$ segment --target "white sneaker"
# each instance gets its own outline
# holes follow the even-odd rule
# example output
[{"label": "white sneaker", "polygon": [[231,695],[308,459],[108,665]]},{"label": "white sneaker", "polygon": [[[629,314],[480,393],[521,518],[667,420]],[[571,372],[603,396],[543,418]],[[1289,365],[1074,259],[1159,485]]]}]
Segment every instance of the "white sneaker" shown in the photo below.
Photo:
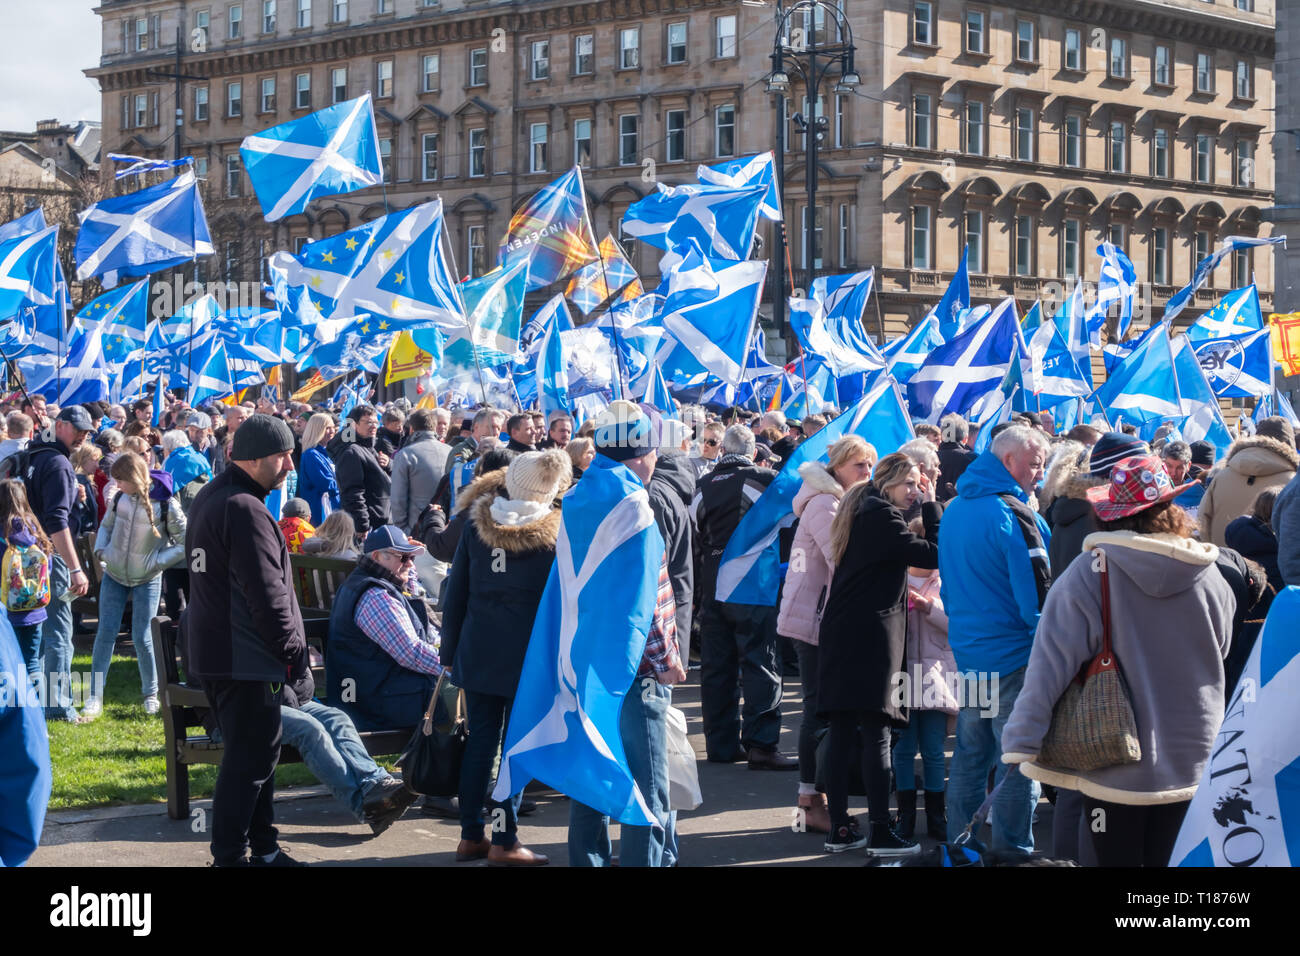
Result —
[{"label": "white sneaker", "polygon": [[81,718],[86,721],[94,720],[101,716],[103,709],[102,700],[94,698],[88,698],[81,712]]},{"label": "white sneaker", "polygon": [[144,709],[147,715],[152,715],[159,713],[161,706],[159,699],[157,695],[152,695],[145,698],[144,703]]}]

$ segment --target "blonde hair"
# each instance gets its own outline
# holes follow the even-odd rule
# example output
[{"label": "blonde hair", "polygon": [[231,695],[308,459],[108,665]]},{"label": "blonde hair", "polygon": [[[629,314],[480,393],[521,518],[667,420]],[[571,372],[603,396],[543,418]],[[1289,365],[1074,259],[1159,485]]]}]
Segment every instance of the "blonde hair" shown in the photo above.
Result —
[{"label": "blonde hair", "polygon": [[920,470],[918,463],[907,454],[902,452],[896,452],[880,460],[873,470],[871,482],[883,497],[889,488],[906,481],[913,469]]},{"label": "blonde hair", "polygon": [[354,520],[348,512],[341,510],[336,510],[326,517],[324,521],[316,526],[315,538],[322,543],[317,546],[317,553],[324,556],[340,554],[344,551],[352,548],[356,532]]},{"label": "blonde hair", "polygon": [[311,416],[303,432],[301,444],[303,452],[318,445],[322,442],[326,428],[334,425],[334,420],[328,413],[318,412]]},{"label": "blonde hair", "polygon": [[594,439],[590,437],[578,437],[570,440],[564,450],[568,455],[572,463],[575,467],[582,468],[582,460],[588,450],[594,447]]},{"label": "blonde hair", "polygon": [[842,437],[831,444],[828,448],[829,461],[826,467],[828,471],[833,471],[840,466],[856,459],[864,454],[873,467],[878,459],[878,453],[874,446],[859,436],[851,434]]},{"label": "blonde hair", "polygon": [[110,477],[119,482],[125,480],[131,482],[136,488],[135,498],[143,505],[149,521],[151,530],[155,537],[161,537],[155,524],[152,505],[149,499],[149,492],[152,481],[146,461],[140,456],[130,451],[122,451],[110,467]]},{"label": "blonde hair", "polygon": [[88,476],[95,471],[103,453],[97,446],[89,442],[85,442],[73,451],[70,460],[76,472]]},{"label": "blonde hair", "polygon": [[841,500],[831,526],[831,551],[833,564],[838,565],[847,549],[854,520],[865,496],[874,494],[884,497],[887,489],[906,480],[912,470],[919,468],[910,457],[900,452],[896,452],[880,460],[876,465],[870,482],[861,482],[851,487]]}]

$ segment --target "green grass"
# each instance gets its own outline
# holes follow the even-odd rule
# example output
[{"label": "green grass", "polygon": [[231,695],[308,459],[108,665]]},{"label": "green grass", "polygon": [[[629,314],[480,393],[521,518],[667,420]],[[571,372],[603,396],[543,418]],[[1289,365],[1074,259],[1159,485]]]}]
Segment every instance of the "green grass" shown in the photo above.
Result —
[{"label": "green grass", "polygon": [[[145,715],[136,659],[114,656],[107,680],[104,711],[100,718],[88,724],[48,723],[53,779],[53,791],[49,807],[56,810],[166,801],[166,774],[164,758],[164,733],[161,715]],[[211,797],[218,767],[203,765],[189,768],[191,798]],[[277,767],[276,788],[317,783],[315,776],[301,762]],[[72,669],[88,674],[91,669],[90,655],[75,655]]]}]

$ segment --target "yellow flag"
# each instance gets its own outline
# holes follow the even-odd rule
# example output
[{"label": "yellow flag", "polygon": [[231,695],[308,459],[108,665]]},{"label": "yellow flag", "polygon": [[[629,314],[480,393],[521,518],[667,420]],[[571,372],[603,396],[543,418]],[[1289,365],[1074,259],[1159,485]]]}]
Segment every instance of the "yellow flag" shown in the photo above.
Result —
[{"label": "yellow flag", "polygon": [[[291,400],[296,401],[305,402],[311,396],[329,384],[322,376],[318,368],[309,381],[292,394]],[[343,376],[338,376],[334,381]]]},{"label": "yellow flag", "polygon": [[1287,314],[1269,314],[1271,330],[1272,347],[1274,360],[1281,365],[1285,375],[1300,375],[1300,311]]},{"label": "yellow flag", "polygon": [[266,374],[266,386],[279,387],[281,380],[281,366],[277,364]]},{"label": "yellow flag", "polygon": [[410,333],[404,330],[396,338],[388,353],[385,383],[391,385],[396,382],[417,377],[430,367],[433,357],[416,346]]}]

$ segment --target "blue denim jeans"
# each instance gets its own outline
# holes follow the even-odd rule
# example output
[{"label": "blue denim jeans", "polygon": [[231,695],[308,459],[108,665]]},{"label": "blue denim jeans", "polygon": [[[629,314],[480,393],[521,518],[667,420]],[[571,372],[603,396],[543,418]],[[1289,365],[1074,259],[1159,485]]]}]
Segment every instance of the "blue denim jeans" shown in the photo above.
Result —
[{"label": "blue denim jeans", "polygon": [[[947,798],[949,839],[956,839],[985,799],[988,771],[996,766],[995,787],[1007,775],[1008,766],[1002,763],[1001,735],[1024,681],[1025,667],[1008,674],[999,675],[997,707],[993,717],[983,717],[979,706],[966,706],[959,710],[956,733],[957,741],[951,767]],[[1032,826],[1033,813],[1040,794],[1039,783],[1018,772],[1002,788],[993,804],[990,820],[992,827],[992,849],[997,850],[1031,853],[1035,847]],[[978,850],[986,849],[979,840],[972,838],[972,846]]]},{"label": "blue denim jeans", "polygon": [[34,681],[38,679],[41,671],[41,642],[42,622],[28,625],[12,625],[14,630],[20,652],[29,678]]},{"label": "blue denim jeans", "polygon": [[[657,867],[673,865],[677,860],[675,829],[676,812],[669,809],[666,715],[671,702],[671,690],[650,677],[635,680],[624,700],[620,715],[620,733],[631,774],[659,827],[621,825],[620,867]],[[569,864],[574,867],[610,866],[612,856],[608,817],[574,799],[571,803],[568,838]]]},{"label": "blue denim jeans", "polygon": [[99,622],[92,655],[92,668],[95,694],[102,693],[125,609],[128,599],[132,604],[131,639],[135,650],[141,681],[141,692],[144,697],[155,696],[158,691],[158,681],[149,623],[156,612],[161,592],[161,575],[156,576],[146,583],[131,587],[121,584],[106,573],[100,585],[98,600]]},{"label": "blue denim jeans", "polygon": [[900,733],[893,751],[893,766],[897,790],[911,790],[915,787],[914,760],[919,748],[922,759],[924,790],[928,792],[943,792],[945,788],[945,752],[944,748],[947,732],[948,715],[940,710],[909,710],[909,726]]},{"label": "blue denim jeans", "polygon": [[48,616],[42,627],[42,669],[47,688],[46,718],[50,720],[76,721],[78,715],[70,693],[71,677],[73,620],[71,602],[58,597],[66,592],[70,584],[70,575],[67,565],[57,553],[50,553],[49,582],[51,599],[48,606]]},{"label": "blue denim jeans", "polygon": [[342,711],[311,699],[296,709],[286,706],[281,707],[282,744],[296,748],[308,769],[360,820],[364,819],[362,809],[365,795],[372,787],[387,780],[391,776],[370,757],[351,719]]},{"label": "blue denim jeans", "polygon": [[468,712],[468,739],[462,760],[459,793],[461,839],[476,842],[483,840],[485,826],[482,813],[485,802],[492,813],[492,844],[506,848],[513,847],[517,841],[517,812],[523,797],[523,790],[501,803],[485,798],[492,775],[493,764],[497,757],[503,733],[509,722],[511,700],[501,696],[466,691],[466,705]]}]

